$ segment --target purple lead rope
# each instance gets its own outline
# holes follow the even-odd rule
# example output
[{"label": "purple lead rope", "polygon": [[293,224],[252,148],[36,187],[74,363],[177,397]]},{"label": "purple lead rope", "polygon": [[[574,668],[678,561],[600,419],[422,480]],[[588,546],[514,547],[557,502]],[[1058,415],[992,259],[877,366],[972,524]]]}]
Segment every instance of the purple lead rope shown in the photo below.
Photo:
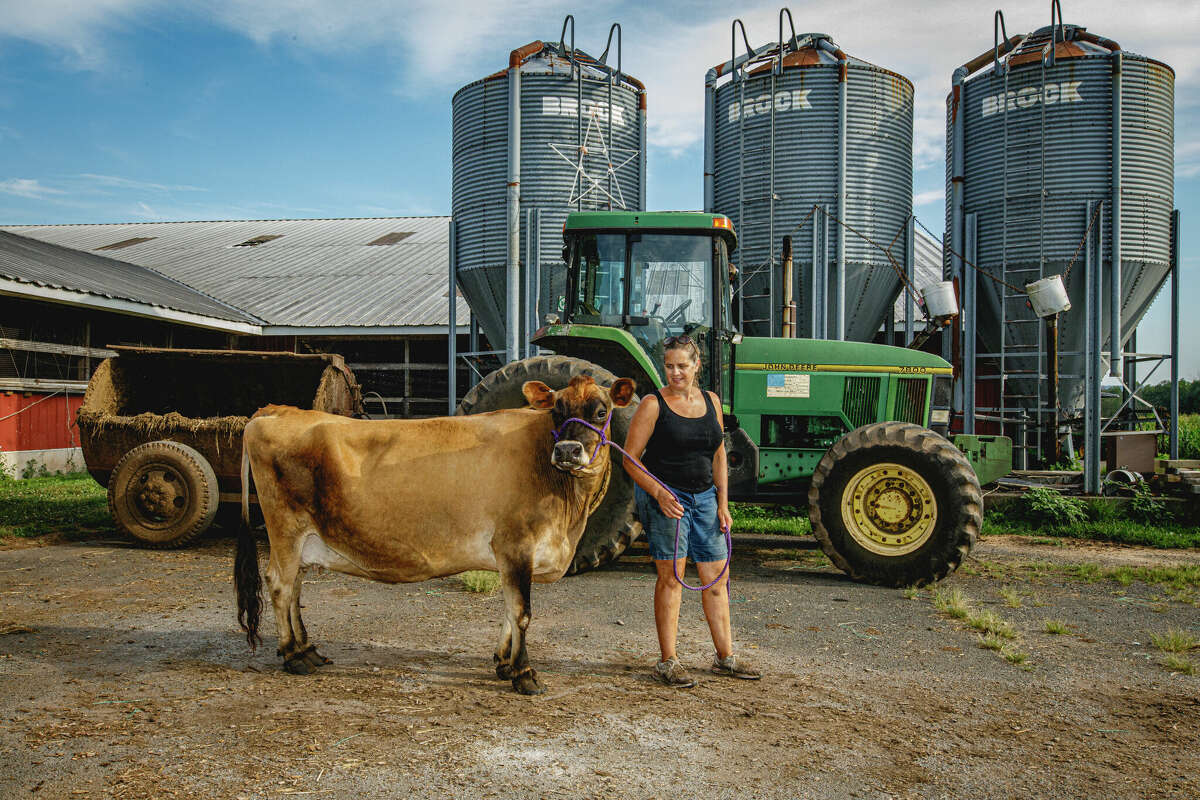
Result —
[{"label": "purple lead rope", "polygon": [[[589,460],[589,465],[604,444],[616,448],[642,472],[671,495],[679,503],[679,499],[672,489],[645,468],[638,459],[634,458],[620,445],[610,439],[607,434],[612,416],[610,412],[603,429],[599,428],[580,418],[569,418],[556,430],[551,430],[555,443],[559,440],[567,424],[571,422],[577,422],[597,433],[601,437]],[[718,583],[728,573],[732,552],[731,527],[723,529],[727,546],[727,556],[721,573],[709,583],[698,587],[690,585],[684,581],[678,570],[678,552],[679,534],[681,519],[676,519],[674,546],[673,571],[678,582],[687,589],[694,591],[701,591],[709,588]]]}]

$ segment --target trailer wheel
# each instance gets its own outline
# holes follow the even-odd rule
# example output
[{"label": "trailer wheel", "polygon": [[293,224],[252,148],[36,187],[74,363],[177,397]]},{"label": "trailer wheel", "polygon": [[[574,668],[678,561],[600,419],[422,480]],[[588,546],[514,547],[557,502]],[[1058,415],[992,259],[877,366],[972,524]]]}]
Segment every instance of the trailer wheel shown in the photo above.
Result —
[{"label": "trailer wheel", "polygon": [[[601,385],[610,386],[618,377],[604,368],[585,360],[558,355],[532,357],[510,363],[484,377],[464,398],[457,410],[458,415],[481,413],[502,409],[526,407],[527,403],[522,393],[524,382],[532,380],[541,381],[556,390],[566,387],[572,377],[578,374],[590,375]],[[621,467],[621,453],[613,450],[610,454],[612,469],[608,491],[604,499],[588,521],[567,574],[574,574],[596,568],[615,561],[641,533],[641,525],[634,516],[634,483]],[[611,437],[623,445],[629,424],[637,405],[636,401],[625,408],[614,410],[611,427]]]},{"label": "trailer wheel", "polygon": [[982,496],[976,475],[963,454],[944,438],[919,425],[901,422],[884,422],[864,426],[849,433],[828,450],[816,468],[808,494],[810,519],[815,536],[832,562],[856,580],[892,587],[917,586],[939,580],[954,570],[975,544],[982,522]]},{"label": "trailer wheel", "polygon": [[162,440],[143,444],[127,452],[117,464],[108,483],[108,502],[111,514],[118,527],[144,546],[159,549],[181,547],[194,539],[210,527],[219,508],[219,493],[216,475],[208,461],[194,448],[174,441]]}]

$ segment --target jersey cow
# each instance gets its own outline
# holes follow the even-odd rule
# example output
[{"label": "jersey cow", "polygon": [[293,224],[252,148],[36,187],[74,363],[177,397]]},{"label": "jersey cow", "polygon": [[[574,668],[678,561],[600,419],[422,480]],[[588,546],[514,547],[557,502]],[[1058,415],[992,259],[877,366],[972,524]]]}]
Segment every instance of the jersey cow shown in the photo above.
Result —
[{"label": "jersey cow", "polygon": [[388,583],[421,581],[471,570],[498,570],[506,609],[495,659],[497,676],[510,679],[516,691],[530,695],[543,691],[526,653],[526,634],[531,618],[531,582],[555,582],[566,572],[590,514],[605,494],[610,474],[610,454],[594,430],[569,418],[583,419],[603,430],[614,409],[632,402],[634,383],[623,377],[606,390],[587,376],[576,376],[559,392],[536,380],[524,384],[523,392],[531,407],[466,416],[418,420],[366,421],[281,406],[260,409],[245,427],[242,471],[243,519],[235,566],[239,621],[252,648],[256,647],[262,599],[257,551],[248,524],[248,477],[251,470],[267,528],[270,550],[266,581],[275,614],[280,654],[287,672],[305,674],[328,662],[308,638],[300,613],[301,576],[307,567],[317,566]]}]

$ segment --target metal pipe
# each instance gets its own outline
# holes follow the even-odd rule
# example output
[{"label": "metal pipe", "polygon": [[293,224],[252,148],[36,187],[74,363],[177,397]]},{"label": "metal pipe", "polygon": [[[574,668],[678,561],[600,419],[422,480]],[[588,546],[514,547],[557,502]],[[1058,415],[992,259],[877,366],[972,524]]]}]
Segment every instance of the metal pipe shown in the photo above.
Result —
[{"label": "metal pipe", "polygon": [[717,76],[716,68],[712,68],[706,76],[704,92],[705,112],[703,191],[703,208],[706,213],[714,213],[715,145],[715,129],[716,125],[715,108],[715,83]]},{"label": "metal pipe", "polygon": [[811,251],[811,265],[808,296],[810,317],[810,339],[821,339],[825,338],[822,324],[826,310],[820,290],[822,279],[826,266],[821,248],[820,233],[817,218],[826,219],[825,215],[816,213],[818,207],[814,206],[814,217],[812,225]]},{"label": "metal pipe", "polygon": [[964,273],[961,255],[963,247],[964,133],[965,110],[962,106],[963,85],[969,73],[968,66],[961,66],[954,72],[952,81],[953,87],[950,101],[952,162],[951,169],[951,177],[950,274],[946,279],[955,280]]},{"label": "metal pipe", "polygon": [[[1103,219],[1099,216],[1093,234],[1087,237],[1085,252],[1085,316],[1086,322],[1085,375],[1084,472],[1084,487],[1087,494],[1098,494],[1100,489],[1101,395],[1100,388],[1102,367],[1101,358],[1102,341],[1101,337],[1102,269]],[[1091,219],[1097,201],[1089,201],[1087,205],[1087,219]]]},{"label": "metal pipe", "polygon": [[457,259],[456,255],[456,235],[455,222],[452,218],[448,224],[449,278],[448,305],[448,416],[454,416],[457,406],[457,383],[456,366],[457,360],[456,297],[457,293],[456,276]]},{"label": "metal pipe", "polygon": [[796,303],[794,297],[792,237],[788,235],[783,237],[781,257],[782,263],[782,294],[784,301],[782,305],[782,338],[796,338]]},{"label": "metal pipe", "polygon": [[1180,300],[1180,213],[1176,208],[1171,215],[1170,262],[1171,284],[1171,326],[1170,330],[1171,346],[1170,413],[1169,434],[1169,458],[1179,459],[1178,423],[1179,419],[1179,364]]},{"label": "metal pipe", "polygon": [[[844,222],[846,218],[847,187],[846,182],[848,83],[848,57],[844,52],[829,40],[823,38],[816,41],[817,47],[836,57],[839,65],[838,82],[838,135],[837,158],[837,209],[836,214],[839,221]],[[836,268],[834,338],[838,340],[845,340],[845,294],[846,272],[844,231],[838,229],[835,252]]]},{"label": "metal pipe", "polygon": [[915,239],[916,233],[915,216],[910,215],[907,226],[905,257],[905,274],[908,288],[905,292],[905,306],[904,343],[906,347],[912,344],[914,337],[914,324],[913,319],[915,312],[915,303],[912,289],[914,285],[915,265]]},{"label": "metal pipe", "polygon": [[1122,236],[1121,211],[1122,172],[1121,104],[1122,84],[1121,77],[1123,53],[1119,50],[1112,53],[1112,152],[1111,156],[1112,184],[1111,215],[1112,213],[1110,284],[1110,374],[1120,379],[1122,372],[1121,350],[1123,342],[1121,317],[1122,267],[1121,240]]},{"label": "metal pipe", "polygon": [[[480,328],[478,319],[473,310],[470,312],[469,333],[469,347],[471,353],[479,353],[479,336]],[[469,384],[472,389],[477,385],[479,381],[478,369],[470,369],[468,374]]]},{"label": "metal pipe", "polygon": [[509,101],[507,126],[508,140],[507,223],[508,243],[506,273],[506,340],[505,347],[506,361],[514,361],[519,358],[520,330],[520,155],[522,139],[521,134],[521,64],[523,57],[521,50],[513,50],[510,54],[510,62],[508,74]]},{"label": "metal pipe", "polygon": [[[962,368],[961,373],[963,389],[963,434],[976,434],[975,421],[977,362],[977,272],[973,269],[966,269],[962,277],[962,303],[959,319],[962,336]],[[977,216],[974,212],[965,215],[964,256],[972,263],[977,263]]]},{"label": "metal pipe", "polygon": [[1046,329],[1048,372],[1047,404],[1050,415],[1049,435],[1046,441],[1048,445],[1043,452],[1043,459],[1050,464],[1058,464],[1061,460],[1058,437],[1058,421],[1059,417],[1058,400],[1059,376],[1058,352],[1059,342],[1058,313],[1046,318]]}]

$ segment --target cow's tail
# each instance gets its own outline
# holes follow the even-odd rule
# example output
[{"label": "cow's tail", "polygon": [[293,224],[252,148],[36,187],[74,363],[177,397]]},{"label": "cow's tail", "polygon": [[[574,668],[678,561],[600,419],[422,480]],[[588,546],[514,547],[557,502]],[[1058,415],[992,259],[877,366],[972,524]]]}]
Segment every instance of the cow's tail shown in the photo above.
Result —
[{"label": "cow's tail", "polygon": [[247,641],[252,649],[256,649],[261,640],[258,631],[262,605],[262,591],[257,549],[250,525],[249,498],[250,465],[248,435],[244,434],[241,470],[241,522],[239,529],[234,571],[234,581],[236,586],[239,624],[246,633]]}]

